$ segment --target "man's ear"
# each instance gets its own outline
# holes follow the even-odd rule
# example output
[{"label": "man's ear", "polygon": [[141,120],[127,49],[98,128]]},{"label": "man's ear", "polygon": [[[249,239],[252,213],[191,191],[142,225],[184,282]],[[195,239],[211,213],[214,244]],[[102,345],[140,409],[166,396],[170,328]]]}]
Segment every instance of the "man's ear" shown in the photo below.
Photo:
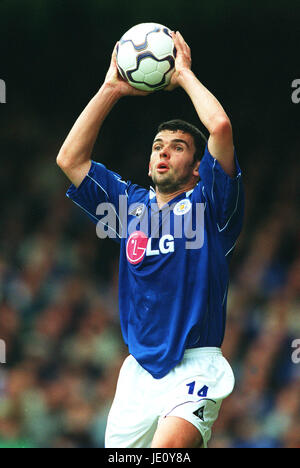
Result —
[{"label": "man's ear", "polygon": [[194,176],[199,177],[199,173],[200,161],[197,161],[194,166],[193,173]]},{"label": "man's ear", "polygon": [[149,163],[148,176],[151,177],[151,165],[149,161]]}]

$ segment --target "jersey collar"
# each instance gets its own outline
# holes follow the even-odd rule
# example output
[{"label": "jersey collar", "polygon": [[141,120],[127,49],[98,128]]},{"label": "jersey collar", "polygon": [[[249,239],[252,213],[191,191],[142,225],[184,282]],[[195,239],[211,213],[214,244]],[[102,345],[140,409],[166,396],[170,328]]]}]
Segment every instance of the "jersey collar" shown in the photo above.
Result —
[{"label": "jersey collar", "polygon": [[[193,192],[195,187],[194,188],[186,192],[183,192],[172,199],[168,202],[166,204],[170,205],[179,200],[182,199],[190,197],[190,196]],[[155,189],[151,186],[150,185],[149,196],[149,200],[151,204],[157,202],[156,198],[156,194]]]}]

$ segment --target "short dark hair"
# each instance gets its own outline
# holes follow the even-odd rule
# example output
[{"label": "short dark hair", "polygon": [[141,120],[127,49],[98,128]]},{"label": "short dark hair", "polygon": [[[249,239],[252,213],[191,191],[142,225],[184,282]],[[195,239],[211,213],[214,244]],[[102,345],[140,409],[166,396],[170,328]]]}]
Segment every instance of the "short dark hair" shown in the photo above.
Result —
[{"label": "short dark hair", "polygon": [[179,130],[183,132],[189,133],[193,138],[196,149],[194,156],[194,162],[200,161],[203,156],[205,148],[207,143],[207,139],[203,133],[195,126],[185,121],[178,119],[167,121],[162,123],[158,126],[157,133],[166,130],[175,131]]}]

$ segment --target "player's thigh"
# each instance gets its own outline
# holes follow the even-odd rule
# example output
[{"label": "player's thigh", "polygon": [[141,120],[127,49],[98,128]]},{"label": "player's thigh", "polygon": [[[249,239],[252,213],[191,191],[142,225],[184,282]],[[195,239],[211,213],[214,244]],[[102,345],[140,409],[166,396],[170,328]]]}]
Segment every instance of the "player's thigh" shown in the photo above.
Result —
[{"label": "player's thigh", "polygon": [[195,426],[185,419],[174,416],[169,416],[162,419],[155,433],[151,447],[154,448],[197,448],[202,446],[203,442],[201,434],[196,426]]},{"label": "player's thigh", "polygon": [[124,362],[120,372],[115,395],[108,417],[105,438],[105,448],[129,447],[136,448],[150,447],[157,426],[158,416],[158,412],[156,412],[152,401],[149,402],[149,396],[146,394],[149,389],[148,382],[144,379],[148,379],[148,375],[137,363],[131,355]]}]

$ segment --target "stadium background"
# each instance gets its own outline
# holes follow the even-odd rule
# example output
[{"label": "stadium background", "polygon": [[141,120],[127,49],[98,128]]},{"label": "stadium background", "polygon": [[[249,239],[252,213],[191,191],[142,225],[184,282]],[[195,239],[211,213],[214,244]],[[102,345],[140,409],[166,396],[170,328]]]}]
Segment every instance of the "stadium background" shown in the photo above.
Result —
[{"label": "stadium background", "polygon": [[[102,447],[106,418],[113,395],[119,367],[126,353],[119,330],[117,298],[118,248],[111,240],[101,241],[96,237],[95,228],[64,195],[69,184],[55,163],[56,155],[74,121],[101,84],[109,64],[112,48],[121,35],[134,24],[147,21],[159,22],[181,32],[192,49],[193,69],[202,81],[220,100],[232,120],[236,147],[244,174],[247,200],[245,225],[231,265],[232,277],[228,303],[228,325],[223,350],[233,366],[236,377],[236,388],[223,406],[210,443],[211,447],[300,447],[300,365],[292,362],[292,341],[300,337],[299,294],[300,290],[299,207],[299,127],[300,105],[293,104],[291,82],[299,77],[299,1],[191,1],[107,2],[99,0],[73,1],[3,0],[0,4],[0,76],[7,84],[7,104],[0,104],[0,194],[0,336],[7,344],[7,363],[0,366],[0,447]],[[126,178],[148,187],[147,166],[152,138],[158,122],[178,116],[197,124],[196,112],[182,90],[171,93],[159,93],[147,98],[126,98],[119,102],[105,122],[93,156]]]}]

